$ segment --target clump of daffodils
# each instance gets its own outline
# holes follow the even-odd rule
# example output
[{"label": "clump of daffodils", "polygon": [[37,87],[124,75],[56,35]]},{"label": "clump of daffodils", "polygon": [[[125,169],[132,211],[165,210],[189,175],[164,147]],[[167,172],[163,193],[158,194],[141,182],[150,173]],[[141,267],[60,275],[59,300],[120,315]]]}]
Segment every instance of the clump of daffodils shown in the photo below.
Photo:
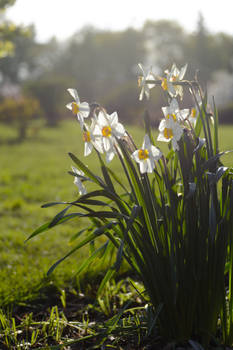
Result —
[{"label": "clump of daffodils", "polygon": [[[185,75],[187,68],[187,64],[180,69],[173,63],[171,70],[165,70],[165,77],[160,77],[157,79],[151,69],[147,70],[143,68],[142,64],[138,64],[141,72],[138,78],[138,84],[141,89],[139,100],[143,100],[144,94],[149,100],[151,89],[158,85],[167,92],[169,105],[162,107],[162,118],[159,125],[159,133],[156,141],[171,143],[172,147],[174,151],[179,151],[179,142],[183,134],[185,129],[191,129],[195,126],[200,109],[200,102],[190,109],[180,109],[178,101],[178,98],[182,99],[183,93],[182,81]],[[121,139],[127,140],[128,135],[123,125],[118,120],[118,115],[116,111],[110,114],[107,113],[105,109],[98,105],[91,106],[86,102],[81,102],[75,89],[69,87],[68,91],[75,100],[67,105],[67,108],[71,110],[76,117],[82,131],[84,148],[84,157],[88,156],[94,150],[100,154],[105,154],[106,162],[111,162],[116,154],[122,157],[118,141]],[[143,141],[142,147],[137,149],[134,144],[134,151],[131,147],[131,157],[138,165],[141,174],[153,172],[159,159],[163,156],[159,148],[154,145],[148,134],[146,134]],[[86,190],[82,183],[84,180],[83,175],[76,167],[73,171],[75,178],[74,183],[78,186],[80,194],[85,194]]]}]

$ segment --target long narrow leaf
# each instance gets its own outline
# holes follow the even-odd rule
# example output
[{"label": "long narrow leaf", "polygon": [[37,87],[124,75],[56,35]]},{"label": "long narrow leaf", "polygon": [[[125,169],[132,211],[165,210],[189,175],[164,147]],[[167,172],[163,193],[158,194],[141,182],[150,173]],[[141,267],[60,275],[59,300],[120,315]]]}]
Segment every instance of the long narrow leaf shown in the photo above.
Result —
[{"label": "long narrow leaf", "polygon": [[63,257],[53,264],[50,268],[47,273],[47,275],[50,275],[59,264],[66,259],[76,251],[84,246],[90,242],[98,236],[94,233],[92,233],[88,236],[76,246]]},{"label": "long narrow leaf", "polygon": [[68,153],[71,158],[75,163],[78,167],[80,169],[91,179],[96,183],[102,187],[106,187],[104,183],[100,177],[96,176],[93,172],[89,170],[89,168],[82,163],[74,154],[70,153]]}]

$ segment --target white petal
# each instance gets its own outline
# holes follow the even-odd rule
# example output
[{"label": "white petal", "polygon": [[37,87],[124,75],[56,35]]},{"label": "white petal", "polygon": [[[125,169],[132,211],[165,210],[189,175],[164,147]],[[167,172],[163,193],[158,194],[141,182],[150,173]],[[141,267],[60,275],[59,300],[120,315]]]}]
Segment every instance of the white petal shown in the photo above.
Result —
[{"label": "white petal", "polygon": [[168,81],[167,83],[168,89],[168,91],[170,95],[175,97],[177,94],[176,90],[172,84]]},{"label": "white petal", "polygon": [[162,152],[156,147],[152,145],[151,148],[151,152],[154,159],[157,160],[161,158],[162,154]]},{"label": "white petal", "polygon": [[97,151],[101,153],[104,153],[103,146],[102,138],[96,138],[93,143],[94,146]]},{"label": "white petal", "polygon": [[163,132],[164,128],[165,130],[166,124],[166,120],[164,119],[162,119],[159,125],[159,128],[158,128],[160,132]]},{"label": "white petal", "polygon": [[102,128],[96,123],[94,126],[93,133],[92,131],[93,135],[93,136],[98,137],[102,137],[102,133],[101,130]]},{"label": "white petal", "polygon": [[164,134],[162,133],[160,133],[157,138],[158,141],[168,142],[172,139],[169,139],[165,138]]},{"label": "white petal", "polygon": [[142,161],[140,163],[140,171],[143,175],[147,170],[147,163],[148,162]]},{"label": "white petal", "polygon": [[152,173],[155,166],[154,160],[150,159],[147,159],[147,171],[148,173]]},{"label": "white petal", "polygon": [[[151,72],[147,75],[146,80],[156,80],[154,74],[153,76],[153,72],[152,74]],[[146,85],[149,87],[147,88],[151,89],[155,87],[155,84],[152,84],[150,83]]]},{"label": "white petal", "polygon": [[172,112],[176,112],[174,111],[179,110],[179,106],[177,100],[174,98],[173,98],[170,104],[170,109],[171,107]]},{"label": "white petal", "polygon": [[150,149],[151,148],[151,144],[150,139],[147,133],[144,138],[143,145],[142,144],[142,149]]},{"label": "white petal", "polygon": [[109,122],[111,127],[114,127],[118,122],[118,116],[117,112],[113,112],[110,116],[109,114]]},{"label": "white petal", "polygon": [[145,77],[145,73],[143,67],[141,63],[138,64],[138,65],[141,70],[144,77]]},{"label": "white petal", "polygon": [[181,120],[184,120],[188,117],[189,113],[189,109],[184,109],[180,111],[180,114]]},{"label": "white petal", "polygon": [[82,116],[80,117],[83,119],[88,117],[89,115],[89,111],[83,111],[79,110],[81,111],[77,114]]},{"label": "white petal", "polygon": [[111,162],[114,157],[115,153],[113,150],[110,150],[110,151],[106,153],[106,159],[107,163]]},{"label": "white petal", "polygon": [[139,99],[140,101],[143,100],[143,95],[144,97],[145,90],[144,86],[143,86],[140,93]]},{"label": "white petal", "polygon": [[183,133],[183,128],[179,127],[175,127],[177,128],[173,129],[173,138],[174,138],[178,141],[179,141]]},{"label": "white petal", "polygon": [[76,167],[72,166],[71,167],[74,173],[76,173],[78,175],[84,176],[84,174],[80,169],[79,171]]},{"label": "white petal", "polygon": [[171,76],[175,76],[175,77],[179,75],[180,72],[179,71],[175,63],[173,63],[171,70]]},{"label": "white petal", "polygon": [[150,91],[148,85],[145,85],[145,89],[144,92],[146,96],[147,100],[149,100],[150,96]]},{"label": "white petal", "polygon": [[67,90],[78,104],[80,103],[79,97],[77,92],[76,89],[70,88],[67,89]]},{"label": "white petal", "polygon": [[72,110],[72,102],[67,104],[66,103],[66,108],[69,108],[67,109]]},{"label": "white petal", "polygon": [[125,134],[125,130],[124,126],[120,123],[118,123],[115,127],[114,131],[113,129],[114,135],[118,138],[120,138],[124,136]]},{"label": "white petal", "polygon": [[85,142],[84,147],[84,156],[88,156],[91,152],[93,148],[93,146],[91,142]]},{"label": "white petal", "polygon": [[170,108],[167,106],[161,108],[163,113],[165,117],[169,114],[170,114]]},{"label": "white petal", "polygon": [[136,150],[136,152],[135,150],[131,156],[136,162],[140,163],[141,161],[139,158],[139,150]]},{"label": "white petal", "polygon": [[89,115],[90,111],[90,108],[88,103],[86,102],[82,102],[81,104],[80,102],[79,109],[80,111],[87,112]]},{"label": "white petal", "polygon": [[106,114],[102,111],[100,111],[98,115],[97,123],[101,126],[99,127],[107,126],[108,124],[108,118],[107,114]]},{"label": "white petal", "polygon": [[103,137],[103,147],[105,152],[109,152],[110,150],[113,146],[113,141],[111,137]]},{"label": "white petal", "polygon": [[186,72],[188,64],[185,64],[181,69],[179,75],[179,79],[182,80]]},{"label": "white petal", "polygon": [[172,139],[172,145],[175,152],[177,150],[178,152],[179,148],[178,144],[175,138]]}]

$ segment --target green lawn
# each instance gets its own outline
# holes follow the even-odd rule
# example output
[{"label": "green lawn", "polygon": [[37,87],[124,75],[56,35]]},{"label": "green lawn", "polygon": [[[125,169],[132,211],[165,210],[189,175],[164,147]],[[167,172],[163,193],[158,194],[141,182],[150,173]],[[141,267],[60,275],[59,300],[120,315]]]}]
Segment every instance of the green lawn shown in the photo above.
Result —
[{"label": "green lawn", "polygon": [[[39,284],[44,278],[48,269],[56,260],[64,255],[73,245],[68,241],[72,235],[80,230],[81,225],[85,225],[85,220],[68,223],[57,227],[38,236],[25,244],[25,240],[37,227],[50,220],[60,208],[54,207],[44,209],[40,208],[42,204],[52,201],[63,201],[76,199],[77,191],[73,183],[73,178],[67,173],[70,169],[72,162],[68,155],[69,151],[82,159],[91,169],[95,173],[99,172],[98,163],[94,154],[84,160],[83,153],[83,145],[78,123],[73,119],[60,124],[58,128],[44,128],[36,135],[29,138],[22,143],[15,143],[16,131],[0,124],[0,162],[1,166],[0,177],[0,228],[1,238],[0,243],[1,247],[0,264],[0,306],[6,305],[14,301],[19,302],[31,297]],[[53,274],[52,279],[56,285],[62,287],[69,284],[81,259],[88,253],[87,249],[83,249],[59,266]],[[233,126],[225,126],[220,128],[220,146],[221,150],[233,149]],[[134,127],[130,131],[141,147],[144,134],[142,129]],[[233,166],[233,154],[229,154],[222,157],[224,164],[228,166]],[[121,176],[118,161],[114,159],[110,166]],[[166,154],[167,145],[160,142],[159,145]]]}]

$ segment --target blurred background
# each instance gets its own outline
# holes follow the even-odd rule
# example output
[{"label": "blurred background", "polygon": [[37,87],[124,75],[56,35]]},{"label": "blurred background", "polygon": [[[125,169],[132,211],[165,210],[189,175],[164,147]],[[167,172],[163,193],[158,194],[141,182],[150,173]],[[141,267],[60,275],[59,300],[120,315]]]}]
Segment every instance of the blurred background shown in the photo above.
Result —
[{"label": "blurred background", "polygon": [[18,139],[24,139],[31,124],[35,130],[41,125],[39,120],[49,126],[55,126],[64,118],[72,117],[65,109],[65,104],[70,101],[66,88],[75,87],[83,101],[102,103],[110,113],[117,109],[121,121],[125,123],[139,123],[146,106],[152,115],[155,122],[161,118],[160,104],[164,102],[158,90],[153,89],[151,102],[138,103],[137,74],[139,61],[147,67],[152,66],[155,74],[160,75],[175,62],[179,68],[187,62],[189,66],[187,78],[193,78],[196,73],[204,89],[208,86],[208,96],[215,96],[216,103],[220,111],[220,123],[229,123],[233,122],[233,27],[231,19],[231,2],[223,0],[219,3],[195,1],[188,4],[184,1],[158,3],[154,1],[146,0],[142,4],[136,1],[119,1],[115,4],[102,0],[97,2],[87,1],[83,2],[72,0],[67,1],[25,0],[0,0],[0,123],[6,123],[18,128]]}]

